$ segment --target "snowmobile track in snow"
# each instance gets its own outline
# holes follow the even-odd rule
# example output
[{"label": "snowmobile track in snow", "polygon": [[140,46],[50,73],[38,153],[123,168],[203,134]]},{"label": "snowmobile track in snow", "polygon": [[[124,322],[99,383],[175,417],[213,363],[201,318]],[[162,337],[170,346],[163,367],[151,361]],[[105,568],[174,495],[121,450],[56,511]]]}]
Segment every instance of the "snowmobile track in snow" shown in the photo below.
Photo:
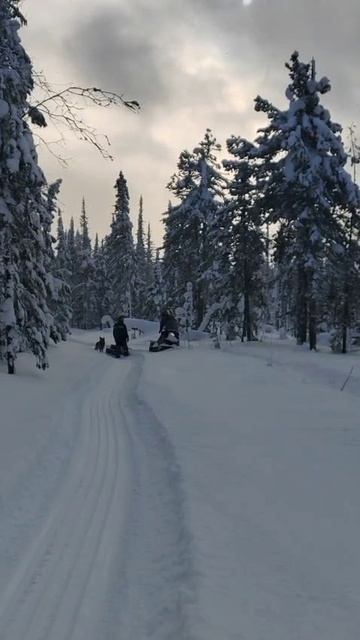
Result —
[{"label": "snowmobile track in snow", "polygon": [[[24,554],[0,598],[0,638],[12,640],[123,640],[141,640],[145,638],[191,640],[188,610],[194,598],[193,572],[190,537],[187,530],[179,469],[165,429],[158,421],[148,406],[139,399],[137,390],[142,368],[142,356],[134,354],[127,367],[125,382],[117,380],[118,361],[106,368],[102,367],[96,391],[86,394],[82,400],[79,439],[55,502]],[[61,420],[66,420],[69,414],[66,410]]]},{"label": "snowmobile track in snow", "polygon": [[[132,453],[133,487],[131,522],[127,547],[129,552],[125,569],[128,576],[125,598],[127,602],[121,627],[123,633],[127,629],[128,635],[120,635],[124,639],[142,638],[192,640],[191,625],[191,611],[195,597],[194,571],[191,538],[187,525],[187,517],[180,470],[166,429],[158,420],[149,405],[140,398],[138,389],[142,371],[144,356],[138,353],[133,355],[133,367],[126,381],[125,401],[122,405],[122,412],[130,443],[129,449]],[[147,604],[139,608],[139,602]]]}]

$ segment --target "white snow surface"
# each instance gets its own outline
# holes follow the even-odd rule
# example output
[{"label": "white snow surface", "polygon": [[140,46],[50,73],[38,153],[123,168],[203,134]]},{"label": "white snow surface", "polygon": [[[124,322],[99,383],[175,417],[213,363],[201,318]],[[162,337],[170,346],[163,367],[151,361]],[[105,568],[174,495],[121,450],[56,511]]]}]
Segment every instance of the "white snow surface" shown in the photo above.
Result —
[{"label": "white snow surface", "polygon": [[[246,344],[225,342],[218,351],[206,340],[183,345],[178,349],[154,354],[148,353],[148,340],[158,329],[152,322],[128,320],[127,325],[143,328],[145,335],[130,342],[131,357],[118,360],[93,351],[99,333],[75,331],[67,343],[50,349],[51,368],[45,372],[36,371],[31,356],[19,356],[16,376],[8,376],[0,363],[0,638],[6,640],[337,640],[354,640],[359,637],[360,617],[360,355],[336,356],[324,349],[311,354],[287,340]],[[354,370],[344,390],[340,390],[352,366]],[[112,333],[105,332],[108,344]]]}]

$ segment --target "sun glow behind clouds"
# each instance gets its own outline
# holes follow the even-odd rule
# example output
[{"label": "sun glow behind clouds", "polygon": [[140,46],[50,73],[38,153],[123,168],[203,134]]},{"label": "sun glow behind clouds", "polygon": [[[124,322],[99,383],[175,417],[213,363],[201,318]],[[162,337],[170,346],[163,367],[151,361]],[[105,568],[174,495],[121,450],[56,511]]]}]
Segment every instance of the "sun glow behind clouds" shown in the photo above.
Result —
[{"label": "sun glow behind clouds", "polygon": [[254,0],[243,0],[243,5],[245,6],[249,6],[252,2]]}]

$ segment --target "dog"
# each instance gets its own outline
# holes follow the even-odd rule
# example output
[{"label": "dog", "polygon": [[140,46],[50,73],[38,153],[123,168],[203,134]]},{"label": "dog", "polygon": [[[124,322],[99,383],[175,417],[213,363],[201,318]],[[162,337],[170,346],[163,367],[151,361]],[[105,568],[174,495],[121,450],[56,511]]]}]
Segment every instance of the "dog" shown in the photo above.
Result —
[{"label": "dog", "polygon": [[96,342],[95,346],[95,350],[102,353],[104,351],[105,345],[105,338],[101,337],[100,337],[98,341]]}]

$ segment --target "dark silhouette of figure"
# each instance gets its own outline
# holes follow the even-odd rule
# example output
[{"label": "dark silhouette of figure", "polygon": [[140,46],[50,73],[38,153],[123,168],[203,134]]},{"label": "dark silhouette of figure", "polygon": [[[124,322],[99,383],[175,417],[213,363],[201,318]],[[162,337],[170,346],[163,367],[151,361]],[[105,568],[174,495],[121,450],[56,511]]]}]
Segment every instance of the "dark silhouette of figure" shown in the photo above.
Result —
[{"label": "dark silhouette of figure", "polygon": [[123,317],[120,316],[113,326],[113,335],[115,342],[117,350],[118,356],[122,355],[127,356],[129,355],[128,347],[128,343],[129,337],[126,325],[124,321]]}]

